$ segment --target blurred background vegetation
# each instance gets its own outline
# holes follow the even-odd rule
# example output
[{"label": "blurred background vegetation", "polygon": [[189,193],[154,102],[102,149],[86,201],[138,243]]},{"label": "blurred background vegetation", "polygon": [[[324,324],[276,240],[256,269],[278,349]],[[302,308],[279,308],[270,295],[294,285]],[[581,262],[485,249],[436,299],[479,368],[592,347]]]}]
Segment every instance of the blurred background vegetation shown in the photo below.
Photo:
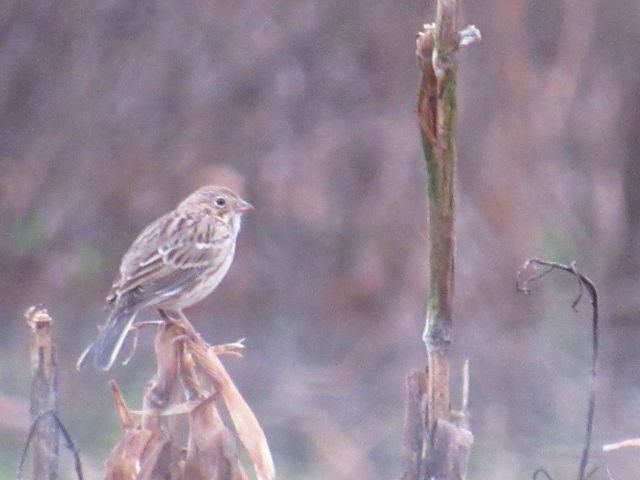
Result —
[{"label": "blurred background vegetation", "polygon": [[[422,23],[432,18],[433,4],[424,1],[308,0],[114,0],[99,2],[68,0],[6,0],[0,7],[0,390],[0,478],[12,478],[28,427],[29,368],[23,310],[41,301],[55,319],[61,378],[61,417],[81,448],[93,479],[120,433],[107,389],[107,378],[117,378],[133,408],[137,407],[143,382],[152,374],[149,331],[132,362],[107,374],[74,371],[74,362],[106,317],[101,305],[124,252],[139,230],[200,185],[219,182],[237,188],[257,207],[245,221],[232,271],[215,293],[189,313],[192,321],[209,341],[221,343],[246,337],[246,358],[224,361],[264,425],[282,479],[388,479],[400,475],[404,373],[425,364],[421,337],[426,293],[426,179],[414,114],[418,76],[414,38]],[[573,261],[598,284],[603,300],[603,353],[596,418],[595,463],[608,466],[617,480],[640,477],[636,452],[596,453],[601,443],[640,435],[640,296],[637,291],[640,262],[640,53],[640,8],[633,0],[486,0],[464,4],[462,21],[480,26],[483,41],[461,52],[457,249],[454,363],[470,358],[472,425],[475,436],[469,478],[529,478],[534,469],[544,465],[559,479],[575,473],[583,436],[589,354],[589,308],[576,315],[569,307],[575,284],[570,280],[549,283],[529,298],[515,293],[515,271],[526,256],[538,256],[567,263]]]}]

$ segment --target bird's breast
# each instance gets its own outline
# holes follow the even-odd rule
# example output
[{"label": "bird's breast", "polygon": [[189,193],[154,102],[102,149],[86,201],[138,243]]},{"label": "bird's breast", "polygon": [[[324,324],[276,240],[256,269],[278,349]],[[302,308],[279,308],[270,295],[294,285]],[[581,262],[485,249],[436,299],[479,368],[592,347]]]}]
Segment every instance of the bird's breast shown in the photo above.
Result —
[{"label": "bird's breast", "polygon": [[201,301],[215,289],[227,274],[233,260],[235,251],[235,244],[231,250],[220,263],[216,263],[207,268],[203,273],[195,278],[191,286],[179,294],[164,302],[162,306],[169,308],[180,310],[191,306]]}]

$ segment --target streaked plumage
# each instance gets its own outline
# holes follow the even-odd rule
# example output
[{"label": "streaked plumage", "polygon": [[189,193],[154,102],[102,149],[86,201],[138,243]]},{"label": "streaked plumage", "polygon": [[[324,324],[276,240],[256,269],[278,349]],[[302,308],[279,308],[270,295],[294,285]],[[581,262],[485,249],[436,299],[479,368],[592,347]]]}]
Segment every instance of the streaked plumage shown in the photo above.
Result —
[{"label": "streaked plumage", "polygon": [[179,204],[177,208],[161,217],[144,229],[124,255],[120,267],[120,274],[106,299],[112,309],[106,324],[93,344],[88,347],[77,362],[79,370],[91,361],[96,367],[107,370],[111,367],[137,314],[142,308],[151,307],[168,312],[178,312],[204,299],[224,278],[233,260],[236,240],[241,224],[241,215],[253,207],[227,188],[216,186],[207,186],[196,191]]}]

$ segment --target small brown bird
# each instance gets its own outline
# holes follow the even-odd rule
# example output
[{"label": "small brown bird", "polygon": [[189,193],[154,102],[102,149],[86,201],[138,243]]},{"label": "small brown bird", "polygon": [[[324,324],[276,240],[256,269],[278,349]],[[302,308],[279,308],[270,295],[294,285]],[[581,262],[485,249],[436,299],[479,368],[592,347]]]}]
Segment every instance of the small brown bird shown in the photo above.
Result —
[{"label": "small brown bird", "polygon": [[181,314],[182,310],[202,300],[217,287],[228,271],[234,257],[236,240],[241,226],[241,215],[254,208],[229,189],[218,186],[205,186],[196,191],[180,203],[176,209],[159,218],[142,231],[122,258],[119,277],[107,297],[111,310],[108,320],[96,339],[83,353],[76,364],[79,370],[91,362],[98,368],[107,370],[111,367],[138,312],[145,307],[152,307],[165,312]]}]

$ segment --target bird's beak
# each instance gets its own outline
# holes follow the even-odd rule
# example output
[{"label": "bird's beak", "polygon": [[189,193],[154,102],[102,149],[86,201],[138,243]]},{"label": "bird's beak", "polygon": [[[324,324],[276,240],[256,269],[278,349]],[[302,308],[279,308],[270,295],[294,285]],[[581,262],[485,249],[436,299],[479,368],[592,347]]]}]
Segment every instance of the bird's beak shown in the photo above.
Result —
[{"label": "bird's beak", "polygon": [[240,213],[245,213],[254,210],[254,206],[249,203],[241,199],[236,203],[236,207],[235,210]]}]

